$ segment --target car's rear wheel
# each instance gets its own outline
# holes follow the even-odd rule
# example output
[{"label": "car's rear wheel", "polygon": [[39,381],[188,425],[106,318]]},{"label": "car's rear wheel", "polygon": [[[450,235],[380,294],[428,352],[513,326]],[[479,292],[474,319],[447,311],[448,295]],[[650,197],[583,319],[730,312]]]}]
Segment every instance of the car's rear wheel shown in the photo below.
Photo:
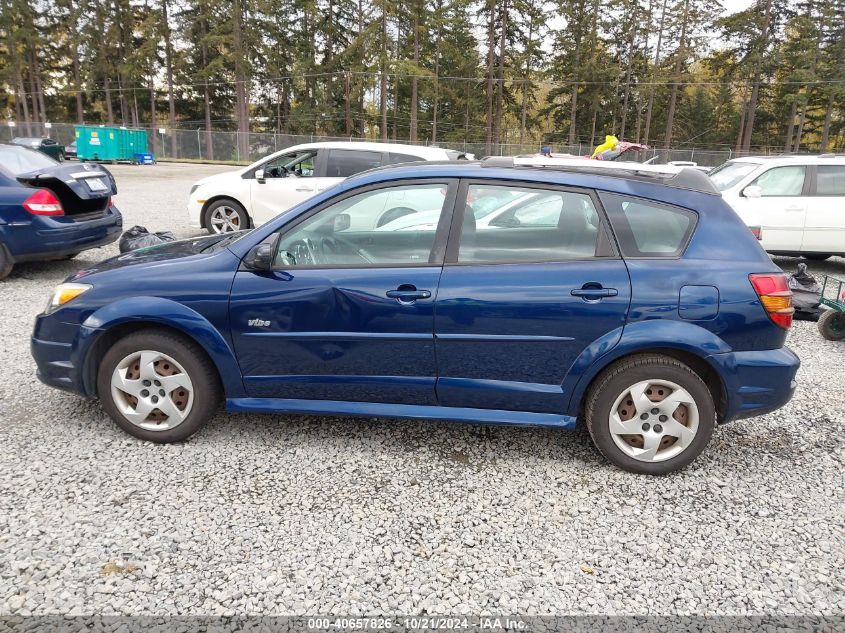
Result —
[{"label": "car's rear wheel", "polygon": [[12,270],[14,264],[5,247],[1,242],[0,245],[0,280],[8,277]]},{"label": "car's rear wheel", "polygon": [[146,330],[131,334],[117,341],[106,353],[100,365],[97,384],[99,396],[107,413],[126,432],[141,439],[162,443],[178,442],[186,439],[208,422],[214,414],[220,399],[219,381],[214,367],[201,348],[192,341],[166,331]]},{"label": "car's rear wheel", "polygon": [[669,473],[687,466],[705,449],[717,421],[712,394],[703,380],[688,366],[671,357],[648,354],[627,358],[611,366],[595,380],[587,396],[585,415],[588,430],[599,451],[612,463],[631,472],[656,475]]},{"label": "car's rear wheel", "polygon": [[205,225],[209,233],[216,234],[234,232],[249,228],[249,217],[244,207],[234,200],[230,199],[221,199],[212,203],[206,210]]},{"label": "car's rear wheel", "polygon": [[65,158],[65,154],[63,152],[59,152],[57,159],[60,162],[64,162],[66,157]]},{"label": "car's rear wheel", "polygon": [[845,340],[845,313],[830,309],[822,312],[818,319],[817,324],[818,330],[825,339],[833,341],[840,341]]}]

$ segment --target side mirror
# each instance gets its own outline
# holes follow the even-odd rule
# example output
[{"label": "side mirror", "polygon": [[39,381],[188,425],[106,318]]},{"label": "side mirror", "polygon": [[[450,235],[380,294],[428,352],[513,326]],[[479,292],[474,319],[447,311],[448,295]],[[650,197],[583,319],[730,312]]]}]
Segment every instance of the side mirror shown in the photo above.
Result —
[{"label": "side mirror", "polygon": [[251,249],[243,261],[245,266],[252,270],[265,271],[272,269],[273,257],[273,246],[270,244],[260,244]]},{"label": "side mirror", "polygon": [[742,190],[742,195],[747,198],[761,198],[763,192],[761,187],[757,185],[750,185]]},{"label": "side mirror", "polygon": [[350,228],[351,224],[351,216],[347,213],[341,213],[334,217],[333,228],[333,232],[339,232]]},{"label": "side mirror", "polygon": [[265,172],[263,169],[259,169],[254,172],[255,180],[256,178],[257,182],[262,184],[265,183]]}]

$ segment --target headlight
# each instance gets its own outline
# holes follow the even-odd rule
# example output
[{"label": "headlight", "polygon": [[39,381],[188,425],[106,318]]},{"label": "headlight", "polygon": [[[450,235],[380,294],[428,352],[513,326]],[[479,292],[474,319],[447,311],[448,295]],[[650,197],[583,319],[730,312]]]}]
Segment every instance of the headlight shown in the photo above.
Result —
[{"label": "headlight", "polygon": [[50,314],[54,312],[59,308],[92,288],[92,286],[87,284],[71,283],[63,283],[55,288],[44,314]]}]

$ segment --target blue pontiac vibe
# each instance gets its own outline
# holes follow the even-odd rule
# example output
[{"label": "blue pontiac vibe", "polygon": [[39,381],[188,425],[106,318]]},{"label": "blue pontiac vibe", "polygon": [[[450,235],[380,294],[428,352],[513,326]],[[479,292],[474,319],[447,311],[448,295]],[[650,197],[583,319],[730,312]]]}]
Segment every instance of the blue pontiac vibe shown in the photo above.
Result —
[{"label": "blue pontiac vibe", "polygon": [[786,279],[706,177],[696,170],[628,164],[597,165],[581,159],[550,164],[511,160],[413,164],[365,172],[317,195],[252,231],[186,240],[124,254],[72,275],[54,291],[46,311],[37,317],[31,344],[40,380],[49,385],[97,399],[120,427],[136,437],[157,442],[180,442],[199,430],[214,414],[222,398],[230,411],[327,414],[572,427],[582,420],[600,452],[614,465],[638,473],[663,474],[684,467],[704,450],[717,424],[774,411],[791,399],[799,359],[784,345],[793,310]]}]

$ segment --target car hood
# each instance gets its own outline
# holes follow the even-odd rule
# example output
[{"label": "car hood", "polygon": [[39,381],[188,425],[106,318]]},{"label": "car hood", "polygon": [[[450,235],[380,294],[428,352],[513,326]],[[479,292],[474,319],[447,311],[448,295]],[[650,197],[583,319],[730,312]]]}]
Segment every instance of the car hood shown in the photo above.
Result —
[{"label": "car hood", "polygon": [[210,183],[218,182],[222,179],[229,180],[234,180],[241,179],[242,173],[250,167],[247,167],[239,170],[227,171],[205,177],[195,182],[193,186],[198,187]]},{"label": "car hood", "polygon": [[206,236],[159,244],[134,250],[100,262],[88,268],[81,270],[69,277],[66,281],[76,281],[94,274],[126,267],[132,266],[170,261],[201,254],[208,254],[216,251],[248,233],[250,231],[242,231],[237,233]]}]

